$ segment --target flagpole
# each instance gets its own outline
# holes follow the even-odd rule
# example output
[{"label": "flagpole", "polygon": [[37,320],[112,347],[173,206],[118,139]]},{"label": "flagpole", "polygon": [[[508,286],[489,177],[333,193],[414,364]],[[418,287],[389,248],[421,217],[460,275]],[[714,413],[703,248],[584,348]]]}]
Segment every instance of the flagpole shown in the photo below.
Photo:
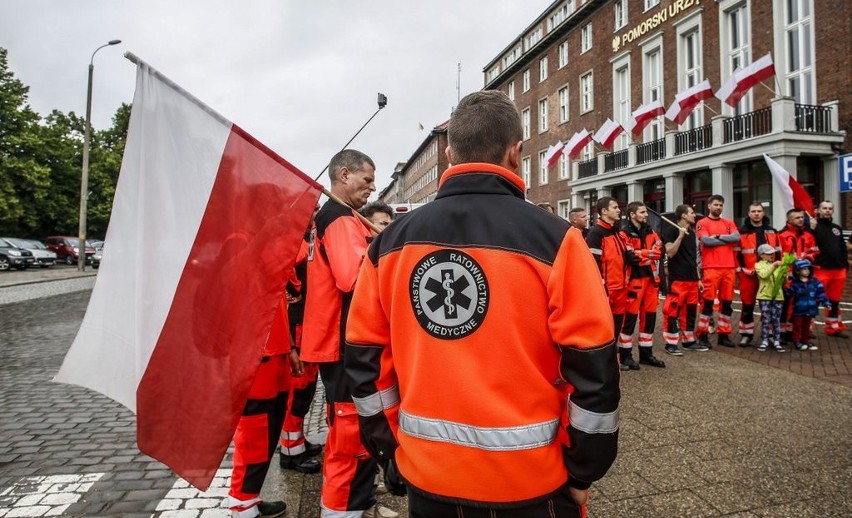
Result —
[{"label": "flagpole", "polygon": [[703,107],[710,111],[715,115],[719,115],[719,113],[712,109],[708,104],[703,101],[701,101],[702,107]]},{"label": "flagpole", "polygon": [[[347,147],[374,118],[387,104],[387,98],[384,94],[378,93],[378,108],[376,111],[349,140],[341,149],[340,151],[344,151]],[[327,171],[329,164],[326,164],[325,168],[313,179],[316,181]]]}]

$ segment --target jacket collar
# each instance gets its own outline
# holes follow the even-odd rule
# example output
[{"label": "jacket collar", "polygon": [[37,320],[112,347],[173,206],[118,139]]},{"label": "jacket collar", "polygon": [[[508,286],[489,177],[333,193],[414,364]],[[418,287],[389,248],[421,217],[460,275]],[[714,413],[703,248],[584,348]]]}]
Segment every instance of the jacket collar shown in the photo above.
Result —
[{"label": "jacket collar", "polygon": [[498,165],[487,163],[468,163],[452,166],[443,173],[439,182],[439,187],[436,199],[457,194],[470,193],[506,194],[525,199],[526,186],[523,180],[515,173]]}]

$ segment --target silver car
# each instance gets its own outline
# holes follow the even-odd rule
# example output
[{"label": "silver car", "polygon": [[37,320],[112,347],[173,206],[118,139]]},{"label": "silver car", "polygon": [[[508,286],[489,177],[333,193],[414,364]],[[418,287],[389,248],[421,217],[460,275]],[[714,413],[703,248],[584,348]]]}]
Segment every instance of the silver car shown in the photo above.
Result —
[{"label": "silver car", "polygon": [[35,260],[33,265],[37,265],[42,268],[46,268],[55,265],[57,258],[56,253],[50,250],[42,243],[36,240],[17,238],[11,238],[5,237],[0,239],[1,240],[13,247],[31,251]]}]

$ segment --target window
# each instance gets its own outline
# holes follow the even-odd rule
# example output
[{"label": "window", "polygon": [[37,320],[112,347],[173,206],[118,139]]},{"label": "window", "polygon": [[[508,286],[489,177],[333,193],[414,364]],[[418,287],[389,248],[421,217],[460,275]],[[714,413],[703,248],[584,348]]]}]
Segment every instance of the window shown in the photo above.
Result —
[{"label": "window", "polygon": [[813,69],[814,56],[812,26],[812,0],[787,0],[785,4],[785,26],[786,78],[787,94],[795,99],[796,103],[809,104],[814,104],[816,99]]},{"label": "window", "polygon": [[525,41],[526,45],[525,46],[525,50],[529,50],[531,48],[536,44],[542,39],[542,30],[541,25],[535,29],[526,37]]},{"label": "window", "polygon": [[616,31],[623,27],[627,24],[627,0],[616,0],[614,4],[614,11],[615,21],[614,28]]},{"label": "window", "polygon": [[645,9],[646,11],[654,7],[660,3],[660,0],[644,0]]},{"label": "window", "polygon": [[[748,18],[748,7],[745,2],[724,13],[722,30],[726,33],[723,39],[727,56],[727,63],[723,64],[722,77],[722,83],[738,68],[742,68],[749,62],[750,48],[750,24]],[[751,92],[745,95],[735,109],[734,115],[751,112]],[[723,104],[723,108],[728,105]]]},{"label": "window", "polygon": [[512,64],[521,56],[522,52],[522,47],[519,43],[510,53],[504,56],[503,61],[503,68],[506,69]]},{"label": "window", "polygon": [[586,161],[590,160],[594,158],[594,142],[590,142],[583,147],[582,154],[582,161]]},{"label": "window", "polygon": [[490,82],[497,78],[500,72],[500,68],[498,64],[497,66],[492,67],[488,72],[488,82]]},{"label": "window", "polygon": [[582,53],[586,52],[592,48],[592,24],[590,23],[582,28],[581,33],[581,51]]},{"label": "window", "polygon": [[568,42],[566,41],[559,45],[558,50],[558,68],[560,69],[565,67],[568,63]]},{"label": "window", "polygon": [[559,162],[559,179],[568,179],[570,173],[568,156],[567,153],[563,153],[560,157]]},{"label": "window", "polygon": [[548,184],[548,162],[546,158],[546,150],[544,150],[539,152],[539,186]]},{"label": "window", "polygon": [[531,159],[528,155],[522,158],[522,178],[528,190],[529,187],[531,174]]},{"label": "window", "polygon": [[511,100],[515,101],[515,85],[514,81],[511,81],[508,86],[508,96]]},{"label": "window", "polygon": [[571,208],[570,202],[566,200],[561,200],[557,202],[557,214],[564,219],[568,219]]},{"label": "window", "polygon": [[547,97],[543,99],[539,100],[538,106],[539,114],[539,132],[542,133],[548,131],[548,102]]},{"label": "window", "polygon": [[527,108],[522,111],[522,121],[523,135],[523,139],[526,140],[530,138],[530,110],[531,109]]},{"label": "window", "polygon": [[530,70],[528,69],[523,72],[522,83],[522,92],[526,92],[529,91],[530,87]]},{"label": "window", "polygon": [[[678,62],[681,90],[695,86],[702,81],[701,48],[701,43],[699,29],[696,25],[681,34],[679,38],[679,58]],[[696,108],[685,122],[687,129],[693,129],[701,125],[702,119],[702,109]]]},{"label": "window", "polygon": [[[616,121],[620,121],[625,125],[631,114],[630,70],[629,62],[626,58],[614,63],[613,80],[613,117]],[[629,134],[625,131],[620,134],[616,139],[613,149],[616,151],[626,149],[629,144]]]},{"label": "window", "polygon": [[548,76],[548,59],[545,55],[545,57],[541,58],[539,62],[539,73],[540,71],[539,77],[540,83],[546,80]]},{"label": "window", "polygon": [[569,102],[568,87],[564,86],[558,90],[559,116],[559,123],[563,123],[568,121],[569,115]]},{"label": "window", "polygon": [[562,23],[570,14],[574,12],[574,0],[565,3],[561,6],[548,18],[547,31],[549,32]]},{"label": "window", "polygon": [[580,87],[581,91],[580,102],[580,109],[581,113],[585,113],[593,109],[593,78],[592,71],[580,77]]},{"label": "window", "polygon": [[[645,51],[643,74],[644,89],[647,95],[643,103],[648,103],[663,99],[662,68],[662,51],[660,45]],[[663,123],[660,117],[655,117],[645,130],[646,137],[650,140],[656,140],[663,137]]]}]

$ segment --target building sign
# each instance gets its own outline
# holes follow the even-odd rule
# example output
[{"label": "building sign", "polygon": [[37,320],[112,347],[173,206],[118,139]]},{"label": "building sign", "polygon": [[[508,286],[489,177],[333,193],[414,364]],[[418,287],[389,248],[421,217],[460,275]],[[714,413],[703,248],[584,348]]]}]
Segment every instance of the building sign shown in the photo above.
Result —
[{"label": "building sign", "polygon": [[664,8],[657,12],[621,35],[616,35],[612,42],[613,52],[616,52],[627,44],[632,42],[648,33],[667,21],[675,18],[700,3],[700,0],[674,0],[669,6]]},{"label": "building sign", "polygon": [[840,155],[838,160],[839,164],[839,170],[840,192],[852,192],[852,154]]}]

